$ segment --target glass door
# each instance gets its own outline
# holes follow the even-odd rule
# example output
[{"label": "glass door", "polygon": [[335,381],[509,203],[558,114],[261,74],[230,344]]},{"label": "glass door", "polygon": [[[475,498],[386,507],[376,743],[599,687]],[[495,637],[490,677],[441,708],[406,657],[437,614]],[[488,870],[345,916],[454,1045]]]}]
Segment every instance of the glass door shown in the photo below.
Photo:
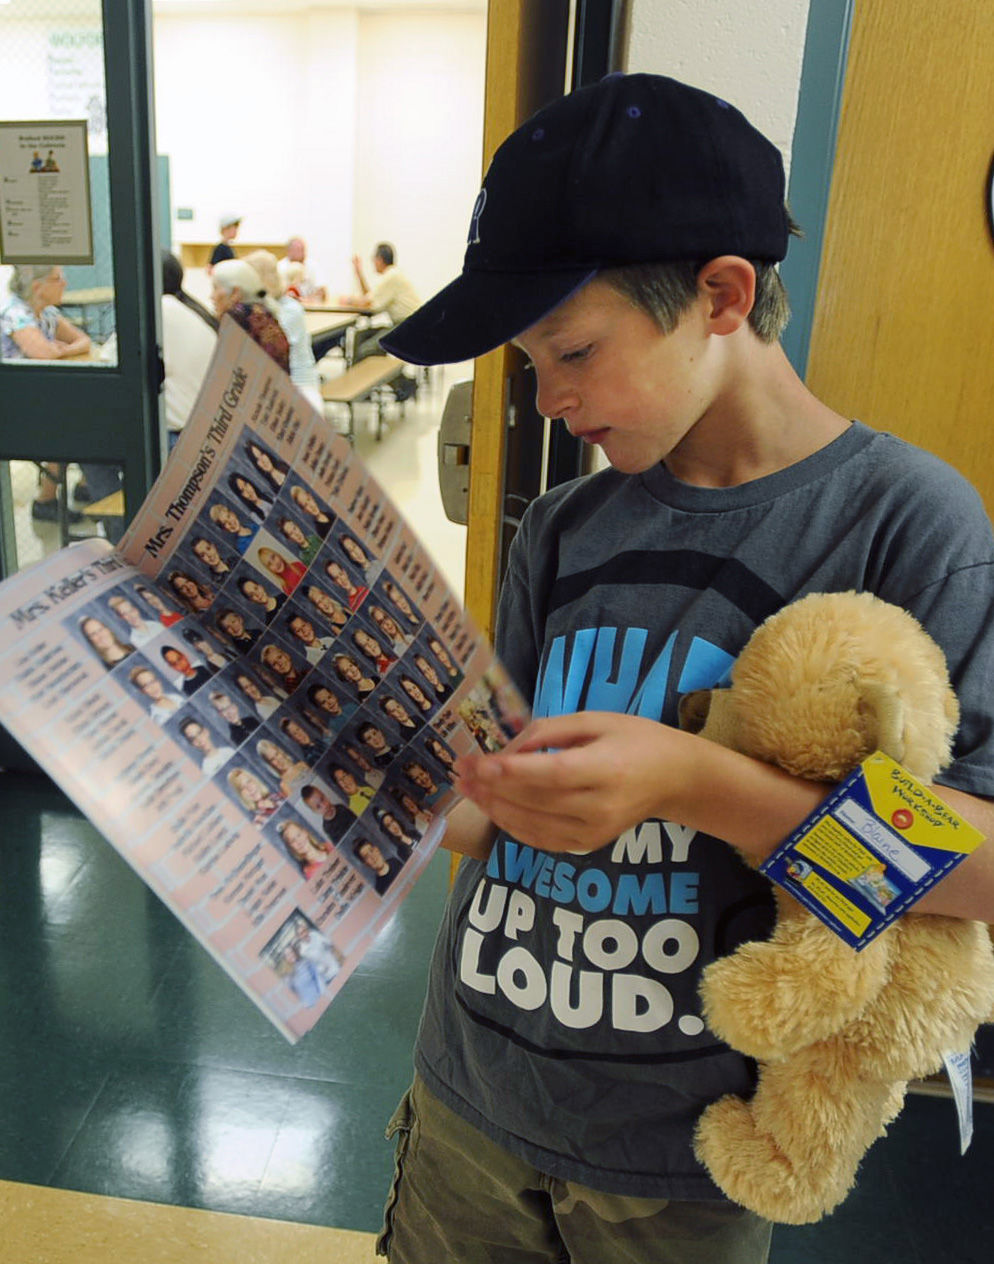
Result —
[{"label": "glass door", "polygon": [[0,571],[6,575],[83,536],[98,534],[115,541],[150,485],[160,463],[159,372],[154,206],[147,5],[135,0],[0,0]]}]

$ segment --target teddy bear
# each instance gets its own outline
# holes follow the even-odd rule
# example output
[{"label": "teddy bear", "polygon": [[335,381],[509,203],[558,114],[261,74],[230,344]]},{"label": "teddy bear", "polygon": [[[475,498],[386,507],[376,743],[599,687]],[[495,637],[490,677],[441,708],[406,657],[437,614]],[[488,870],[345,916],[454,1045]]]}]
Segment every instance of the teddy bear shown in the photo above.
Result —
[{"label": "teddy bear", "polygon": [[[908,1081],[933,1074],[943,1067],[943,1054],[968,1050],[980,1022],[994,1021],[994,955],[988,928],[982,923],[908,911],[858,952],[780,887],[774,887],[778,918],[769,941],[747,943],[705,968],[701,986],[704,1020],[717,1036],[758,1063],[758,1084],[751,1100],[726,1095],[703,1111],[695,1136],[695,1153],[727,1197],[773,1222],[800,1224],[818,1221],[846,1198],[866,1150],[901,1110]],[[814,593],[784,607],[757,628],[731,668],[731,687],[687,694],[681,701],[680,726],[803,778],[837,783],[878,748],[925,783],[949,763],[959,712],[942,651],[909,613],[868,593]]]}]

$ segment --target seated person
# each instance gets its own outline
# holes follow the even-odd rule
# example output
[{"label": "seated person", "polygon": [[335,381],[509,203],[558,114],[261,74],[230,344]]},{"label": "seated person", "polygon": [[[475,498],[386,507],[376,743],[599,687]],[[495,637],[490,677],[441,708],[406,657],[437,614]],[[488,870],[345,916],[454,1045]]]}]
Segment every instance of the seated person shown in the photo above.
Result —
[{"label": "seated person", "polygon": [[212,252],[207,267],[208,276],[212,274],[214,267],[219,263],[236,257],[231,243],[237,235],[240,226],[241,216],[230,212],[222,215],[219,220],[219,231],[221,239]]},{"label": "seated person", "polygon": [[191,412],[216,347],[218,321],[195,299],[182,289],[183,269],[179,260],[168,251],[162,251],[162,291],[161,310],[164,371],[163,392],[170,451],[174,445]]},{"label": "seated person", "polygon": [[230,315],[284,371],[289,374],[290,362],[290,349],[288,340],[277,317],[276,305],[266,294],[258,274],[245,260],[232,258],[218,263],[212,271],[212,302],[217,316]]},{"label": "seated person", "polygon": [[[353,358],[355,362],[375,354],[384,354],[379,341],[384,332],[408,317],[420,306],[421,301],[407,276],[396,266],[394,248],[390,243],[382,242],[376,246],[372,258],[373,266],[378,278],[371,287],[367,284],[358,254],[352,258],[360,293],[340,297],[340,304],[373,314],[385,314],[389,323],[372,326],[356,336]],[[410,398],[415,392],[416,386],[414,379],[405,377],[394,386],[398,399]]]},{"label": "seated person", "polygon": [[[7,361],[20,359],[53,360],[89,353],[91,345],[89,336],[66,319],[59,310],[66,286],[65,273],[60,265],[19,265],[14,267],[9,282],[9,296],[0,306],[0,360]],[[46,464],[39,471],[39,493],[32,506],[32,518],[44,521],[57,521],[59,516],[58,499],[62,470],[60,465]],[[66,520],[71,523],[80,522],[82,514],[66,507]]]},{"label": "seated person", "polygon": [[327,295],[326,287],[316,285],[306,263],[306,242],[299,235],[288,239],[285,257],[278,262],[279,273],[285,290],[289,290],[296,298],[305,303],[309,301],[325,302]]},{"label": "seated person", "polygon": [[9,283],[9,296],[0,307],[0,356],[4,361],[19,359],[57,359],[84,354],[90,350],[90,338],[85,332],[69,322],[58,309],[67,287],[63,267],[56,265],[20,265],[14,267]]},{"label": "seated person", "polygon": [[315,357],[305,319],[304,307],[299,300],[286,292],[278,270],[276,257],[270,251],[258,250],[247,255],[245,260],[258,274],[267,297],[275,302],[277,318],[289,342],[289,370],[291,379],[299,390],[319,412],[324,409]]}]

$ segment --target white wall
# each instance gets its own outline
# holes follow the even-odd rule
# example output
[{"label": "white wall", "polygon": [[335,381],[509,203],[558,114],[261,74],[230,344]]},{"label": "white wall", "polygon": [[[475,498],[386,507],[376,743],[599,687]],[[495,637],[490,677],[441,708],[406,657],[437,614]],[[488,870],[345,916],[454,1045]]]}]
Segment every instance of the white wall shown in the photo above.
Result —
[{"label": "white wall", "polygon": [[788,169],[796,116],[809,0],[650,0],[632,0],[624,68],[630,72],[644,71],[669,75],[719,95],[739,108],[753,124],[781,149]]},{"label": "white wall", "polygon": [[275,14],[156,13],[154,24],[155,82],[158,151],[170,158],[172,206],[192,208],[194,220],[173,222],[173,241],[216,241],[218,216],[229,209],[242,214],[241,240],[280,242],[297,233],[307,238],[313,271],[336,293],[355,289],[349,260],[356,251],[367,260],[378,239],[393,241],[401,264],[426,298],[461,267],[462,244],[480,177],[486,14],[430,11],[381,13],[348,7]]},{"label": "white wall", "polygon": [[388,13],[364,15],[360,23],[358,136],[355,187],[354,239],[357,251],[367,260],[377,241],[386,239],[396,245],[399,265],[409,273],[425,299],[460,272],[471,212],[481,180],[486,19],[480,14],[405,15]]}]

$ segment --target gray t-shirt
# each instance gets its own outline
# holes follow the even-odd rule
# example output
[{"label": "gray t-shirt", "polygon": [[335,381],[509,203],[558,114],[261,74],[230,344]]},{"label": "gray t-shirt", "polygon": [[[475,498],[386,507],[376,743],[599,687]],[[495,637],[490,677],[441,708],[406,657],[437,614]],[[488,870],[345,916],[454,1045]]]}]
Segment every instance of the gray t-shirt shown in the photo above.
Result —
[{"label": "gray t-shirt", "polygon": [[[633,713],[675,724],[678,695],[721,682],[754,628],[768,615],[807,592],[868,590],[913,612],[945,650],[963,714],[954,763],[941,780],[971,793],[994,797],[991,682],[994,678],[994,538],[979,499],[968,484],[942,461],[855,422],[838,440],[791,468],[736,488],[710,489],[681,484],[661,465],[635,477],[608,470],[556,489],[531,505],[516,538],[500,605],[497,651],[539,716],[594,709]],[[648,821],[590,855],[545,854],[501,835],[487,864],[463,860],[439,936],[416,1055],[417,1067],[437,1096],[493,1139],[548,1174],[619,1194],[686,1199],[722,1197],[692,1154],[692,1127],[704,1106],[726,1092],[748,1095],[754,1082],[754,1065],[723,1045],[702,1024],[697,989],[702,968],[744,940],[768,935],[773,912],[768,886],[725,843],[665,821]]]}]

